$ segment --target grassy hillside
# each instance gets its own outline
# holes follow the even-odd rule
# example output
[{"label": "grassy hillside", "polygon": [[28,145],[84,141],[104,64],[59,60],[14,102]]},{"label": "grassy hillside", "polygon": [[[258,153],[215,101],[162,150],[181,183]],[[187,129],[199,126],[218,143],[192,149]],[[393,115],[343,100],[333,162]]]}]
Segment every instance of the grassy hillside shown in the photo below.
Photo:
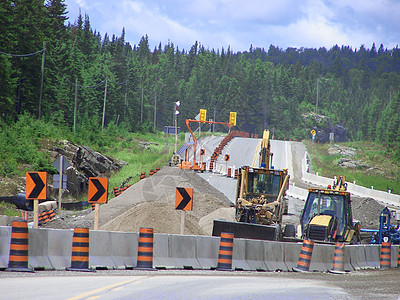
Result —
[{"label": "grassy hillside", "polygon": [[391,149],[384,147],[381,143],[369,142],[358,142],[336,143],[340,146],[350,147],[355,149],[355,155],[350,159],[359,161],[366,167],[360,167],[353,169],[345,168],[338,166],[338,162],[343,157],[338,154],[330,155],[327,150],[334,145],[330,144],[317,144],[308,140],[304,142],[310,156],[312,169],[320,175],[329,178],[333,178],[333,176],[344,175],[347,181],[351,182],[355,181],[359,185],[366,187],[374,186],[374,189],[386,191],[390,189],[393,193],[400,194],[400,163],[395,159]]}]

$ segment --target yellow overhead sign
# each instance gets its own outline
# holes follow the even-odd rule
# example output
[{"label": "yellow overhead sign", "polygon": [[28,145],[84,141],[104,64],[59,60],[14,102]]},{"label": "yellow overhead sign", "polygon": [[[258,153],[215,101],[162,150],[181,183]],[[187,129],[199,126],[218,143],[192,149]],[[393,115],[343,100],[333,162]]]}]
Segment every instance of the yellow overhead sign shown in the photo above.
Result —
[{"label": "yellow overhead sign", "polygon": [[200,109],[200,120],[201,122],[205,122],[206,120],[206,118],[207,110],[203,109]]},{"label": "yellow overhead sign", "polygon": [[229,121],[231,127],[236,126],[236,117],[237,113],[235,112],[230,112],[230,116]]}]

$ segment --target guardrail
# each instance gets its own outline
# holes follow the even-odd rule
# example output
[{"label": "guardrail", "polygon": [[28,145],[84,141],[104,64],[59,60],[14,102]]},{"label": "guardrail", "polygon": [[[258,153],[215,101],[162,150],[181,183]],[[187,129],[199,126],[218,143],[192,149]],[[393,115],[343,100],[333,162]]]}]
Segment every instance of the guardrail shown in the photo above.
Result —
[{"label": "guardrail", "polygon": [[[194,236],[167,234],[154,234],[154,248],[153,263],[155,268],[162,269],[216,269],[218,262],[220,237],[202,236]],[[261,271],[291,271],[297,265],[302,243],[266,241],[242,239],[234,239],[232,266],[232,270]],[[90,230],[89,262],[90,268],[107,269],[128,269],[136,267],[137,263],[138,243],[138,233],[128,233]],[[33,229],[29,228],[29,267],[34,269],[61,270],[71,266],[71,258],[73,230],[47,229]],[[344,269],[348,271],[380,267],[380,245],[346,245],[344,251]],[[327,271],[333,268],[334,251],[335,245],[315,244],[310,265],[310,271]],[[9,257],[11,234],[11,227],[2,226],[0,230],[0,268],[7,268]],[[399,251],[399,245],[391,245],[391,267],[398,266],[397,258]]]}]

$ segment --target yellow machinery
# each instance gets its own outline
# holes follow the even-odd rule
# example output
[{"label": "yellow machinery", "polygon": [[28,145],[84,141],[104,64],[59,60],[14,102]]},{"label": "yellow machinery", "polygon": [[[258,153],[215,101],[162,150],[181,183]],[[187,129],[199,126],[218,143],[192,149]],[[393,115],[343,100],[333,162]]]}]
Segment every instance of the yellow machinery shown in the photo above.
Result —
[{"label": "yellow machinery", "polygon": [[353,222],[351,205],[350,194],[347,190],[347,185],[344,177],[340,176],[334,182],[333,188],[329,185],[327,189],[317,189],[313,188],[309,190],[308,196],[303,210],[300,217],[300,223],[297,230],[297,235],[299,238],[325,242],[336,242],[355,243],[360,242],[360,222]]},{"label": "yellow machinery", "polygon": [[272,155],[270,148],[269,131],[264,130],[259,159],[259,168],[247,166],[242,167],[238,177],[236,200],[235,201],[235,217],[237,222],[228,222],[214,219],[213,236],[219,236],[221,232],[229,232],[234,233],[234,236],[240,238],[248,238],[268,240],[281,240],[281,230],[282,216],[285,210],[285,205],[284,196],[289,183],[289,177],[287,169],[281,170],[275,170],[269,166]]}]

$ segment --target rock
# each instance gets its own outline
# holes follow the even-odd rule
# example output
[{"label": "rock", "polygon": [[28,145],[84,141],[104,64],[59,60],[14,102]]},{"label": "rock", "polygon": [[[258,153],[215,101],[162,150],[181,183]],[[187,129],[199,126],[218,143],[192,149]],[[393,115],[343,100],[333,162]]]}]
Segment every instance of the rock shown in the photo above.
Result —
[{"label": "rock", "polygon": [[118,170],[127,163],[122,161],[117,160],[93,150],[89,147],[76,145],[69,141],[63,140],[60,147],[55,147],[54,151],[58,153],[58,157],[62,154],[71,165],[65,172],[68,177],[68,187],[66,195],[70,194],[71,196],[76,197],[82,193],[87,191],[88,181],[88,177],[106,177],[110,176],[111,172]]}]

